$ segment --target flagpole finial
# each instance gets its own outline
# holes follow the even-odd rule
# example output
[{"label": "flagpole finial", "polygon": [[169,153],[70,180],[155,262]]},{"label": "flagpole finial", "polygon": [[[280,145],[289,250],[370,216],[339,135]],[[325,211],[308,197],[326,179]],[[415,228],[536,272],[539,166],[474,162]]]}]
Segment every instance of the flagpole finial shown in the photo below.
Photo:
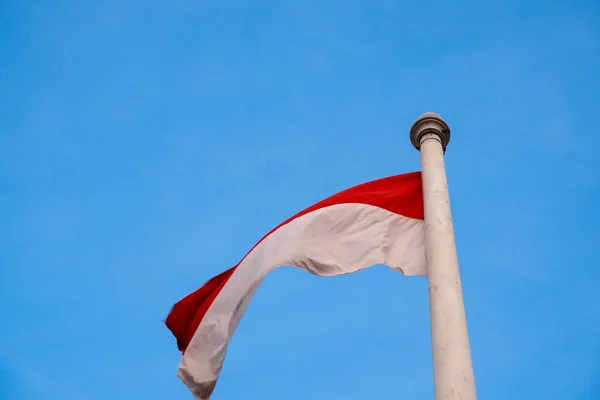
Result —
[{"label": "flagpole finial", "polygon": [[448,125],[438,114],[431,112],[427,112],[422,115],[415,121],[410,130],[410,138],[411,142],[416,149],[420,151],[421,141],[426,134],[436,134],[440,140],[443,149],[445,150],[450,140],[450,129]]}]

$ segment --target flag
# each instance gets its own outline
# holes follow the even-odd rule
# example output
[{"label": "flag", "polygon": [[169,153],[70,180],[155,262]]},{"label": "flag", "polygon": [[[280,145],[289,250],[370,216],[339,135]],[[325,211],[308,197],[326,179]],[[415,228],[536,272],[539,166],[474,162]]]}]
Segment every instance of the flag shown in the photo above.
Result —
[{"label": "flag", "polygon": [[237,265],[212,278],[201,287],[175,304],[165,322],[175,337],[182,355],[177,374],[198,400],[208,400],[212,394],[222,367],[228,343],[254,293],[267,273],[280,266],[294,266],[319,276],[332,276],[352,273],[377,264],[384,264],[406,275],[413,276],[427,276],[424,245],[423,200],[420,171],[367,182],[338,193],[315,204],[285,221],[265,235],[244,257]]}]

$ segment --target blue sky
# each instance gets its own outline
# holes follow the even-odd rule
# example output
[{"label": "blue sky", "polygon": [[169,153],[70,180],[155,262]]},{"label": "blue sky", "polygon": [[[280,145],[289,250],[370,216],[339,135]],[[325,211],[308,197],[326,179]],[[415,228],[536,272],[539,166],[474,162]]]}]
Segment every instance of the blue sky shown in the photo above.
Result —
[{"label": "blue sky", "polygon": [[[331,1],[271,2],[197,1],[1,1],[0,6],[0,398],[9,400],[191,399],[191,395],[175,375],[179,358],[175,341],[162,322],[174,302],[235,262],[268,230],[301,209],[337,191],[368,180],[419,169],[419,156],[408,140],[409,125],[424,111],[437,111],[449,122],[453,133],[446,160],[478,393],[481,399],[600,399],[600,271],[597,253],[600,230],[600,130],[597,119],[600,101],[600,3],[593,1],[555,2]],[[433,394],[426,279],[405,277],[381,266],[348,277],[320,278],[286,267],[270,274],[254,298],[231,343],[214,399],[431,399]]]}]

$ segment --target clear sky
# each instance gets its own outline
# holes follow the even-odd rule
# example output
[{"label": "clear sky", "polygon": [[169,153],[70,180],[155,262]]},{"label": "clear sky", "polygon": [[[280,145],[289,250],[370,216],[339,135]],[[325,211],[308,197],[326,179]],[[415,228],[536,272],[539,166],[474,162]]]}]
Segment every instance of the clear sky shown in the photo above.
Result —
[{"label": "clear sky", "polygon": [[[481,399],[600,399],[600,267],[597,254],[600,232],[600,4],[596,1],[281,1],[62,1],[2,0],[0,8],[0,400],[191,399],[191,395],[175,375],[180,354],[163,322],[173,303],[237,261],[266,231],[305,207],[337,191],[368,180],[419,169],[419,155],[409,143],[408,129],[421,112],[436,111],[449,122],[453,134],[446,159],[478,394]],[[433,399],[426,278],[407,278],[380,265],[355,275],[322,279],[289,267],[276,270],[262,284],[233,338],[213,399],[329,399]]]}]

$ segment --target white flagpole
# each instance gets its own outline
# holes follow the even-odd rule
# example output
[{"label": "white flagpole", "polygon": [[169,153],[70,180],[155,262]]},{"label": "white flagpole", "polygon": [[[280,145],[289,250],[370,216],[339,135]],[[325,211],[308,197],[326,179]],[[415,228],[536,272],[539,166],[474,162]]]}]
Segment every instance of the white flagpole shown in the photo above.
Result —
[{"label": "white flagpole", "polygon": [[428,271],[429,304],[434,376],[434,386],[435,400],[476,400],[476,394],[463,299],[449,199],[444,160],[445,149],[450,139],[450,129],[444,120],[436,113],[424,113],[413,125],[410,132],[410,139],[415,148],[420,151],[424,207],[425,247]]}]

